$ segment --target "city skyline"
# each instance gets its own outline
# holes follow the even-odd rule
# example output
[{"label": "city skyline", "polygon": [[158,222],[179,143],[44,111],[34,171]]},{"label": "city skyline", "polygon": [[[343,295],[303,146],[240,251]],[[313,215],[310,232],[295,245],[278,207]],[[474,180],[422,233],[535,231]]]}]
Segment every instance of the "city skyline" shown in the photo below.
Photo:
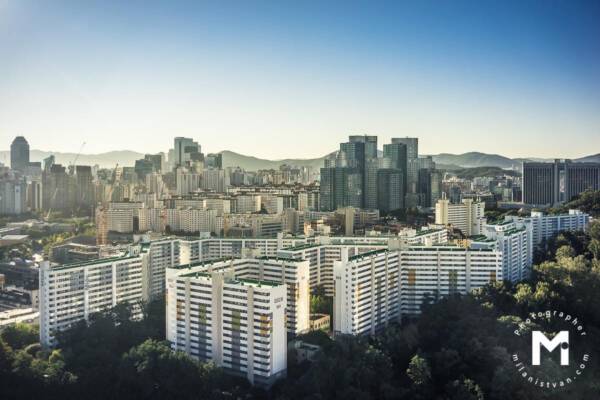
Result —
[{"label": "city skyline", "polygon": [[[391,4],[368,8],[360,3],[342,7],[335,4],[273,5],[269,4],[213,5],[180,2],[174,5],[155,4],[142,8],[138,4],[96,3],[81,4],[4,1],[0,6],[0,51],[8,56],[0,67],[0,132],[5,150],[14,136],[26,136],[34,149],[76,153],[85,140],[85,154],[127,149],[150,153],[167,150],[174,136],[192,137],[212,152],[227,150],[268,159],[320,157],[334,149],[343,137],[354,134],[377,135],[383,144],[393,137],[419,137],[423,154],[481,152],[511,157],[576,158],[596,153],[593,148],[600,148],[600,118],[595,110],[600,109],[600,58],[598,48],[600,6],[588,2],[480,4],[475,2]],[[52,149],[42,143],[52,137]]]}]

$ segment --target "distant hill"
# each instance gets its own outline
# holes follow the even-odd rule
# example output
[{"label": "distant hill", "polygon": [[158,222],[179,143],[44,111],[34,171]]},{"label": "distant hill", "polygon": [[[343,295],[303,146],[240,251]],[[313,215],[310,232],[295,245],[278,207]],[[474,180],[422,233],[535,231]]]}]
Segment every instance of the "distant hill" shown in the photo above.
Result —
[{"label": "distant hill", "polygon": [[436,163],[453,165],[457,165],[465,168],[489,166],[490,167],[497,167],[507,169],[520,168],[523,159],[512,159],[496,154],[489,154],[477,152],[470,152],[462,154],[457,154],[459,155],[444,153],[432,156]]},{"label": "distant hill", "polygon": [[600,163],[600,153],[598,154],[592,155],[573,160],[575,161],[578,162],[593,162]]},{"label": "distant hill", "polygon": [[284,164],[296,166],[305,166],[310,167],[313,169],[318,169],[324,166],[324,160],[327,155],[319,158],[307,159],[289,159],[273,160],[261,159],[256,157],[244,155],[227,150],[221,152],[223,159],[223,167],[240,167],[249,171],[256,171],[260,169],[278,169],[280,165]]},{"label": "distant hill", "polygon": [[[552,161],[551,159],[529,158],[517,158],[513,159],[497,154],[489,154],[478,152],[469,152],[462,154],[452,154],[446,153],[431,155],[440,169],[453,170],[464,168],[487,167],[496,167],[504,169],[520,169],[523,161]],[[221,152],[223,156],[223,167],[240,167],[250,171],[255,171],[261,169],[276,169],[283,164],[298,166],[308,166],[314,169],[323,168],[324,160],[330,153],[319,158],[267,160],[226,150]],[[144,154],[127,150],[122,150],[96,154],[81,154],[77,160],[77,164],[84,165],[99,165],[103,168],[111,168],[118,164],[122,166],[133,166],[136,159],[143,158]],[[75,160],[76,154],[35,150],[31,150],[31,161],[41,161],[53,153],[56,158],[56,162],[65,165],[69,165]],[[600,162],[600,153],[572,160],[578,162]],[[10,151],[0,151],[0,162],[6,165],[10,165]]]},{"label": "distant hill", "polygon": [[[136,160],[144,157],[143,153],[126,150],[94,154],[81,154],[77,159],[77,164],[82,165],[93,165],[97,164],[102,168],[108,168],[115,167],[116,163],[122,166],[134,166]],[[53,154],[56,158],[56,163],[67,165],[71,164],[76,158],[76,153],[66,153],[35,150],[31,150],[30,155],[31,162],[43,161],[43,159]],[[6,165],[10,165],[10,151],[0,151],[0,162]]]},{"label": "distant hill", "polygon": [[512,170],[508,170],[498,167],[493,167],[485,166],[483,167],[479,167],[465,168],[451,171],[459,178],[468,179],[472,179],[475,177],[495,177],[503,174],[514,176],[520,176],[519,172]]}]

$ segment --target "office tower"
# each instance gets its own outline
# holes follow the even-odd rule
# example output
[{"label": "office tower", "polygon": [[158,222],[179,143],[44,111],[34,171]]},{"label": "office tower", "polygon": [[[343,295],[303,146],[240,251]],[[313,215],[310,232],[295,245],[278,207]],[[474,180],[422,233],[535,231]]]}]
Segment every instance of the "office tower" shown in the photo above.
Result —
[{"label": "office tower", "polygon": [[152,162],[152,161],[145,159],[139,159],[135,161],[135,163],[134,168],[138,178],[141,181],[145,181],[147,175],[152,173],[153,171],[154,173],[154,166]]},{"label": "office tower", "polygon": [[320,188],[321,208],[322,211],[333,211],[339,208],[350,206],[358,208],[362,208],[363,202],[363,175],[357,168],[341,167],[335,167],[331,168],[321,168],[321,184]]},{"label": "office tower", "polygon": [[11,151],[10,155],[11,159],[11,168],[18,171],[25,172],[29,164],[30,159],[30,155],[29,144],[23,136],[17,136],[13,141],[11,145]]},{"label": "office tower", "polygon": [[459,229],[465,236],[481,235],[485,220],[484,212],[485,208],[485,203],[481,202],[475,202],[471,199],[463,199],[462,203],[458,204],[452,204],[446,199],[441,199],[436,203],[435,210],[435,223],[443,225],[451,225],[455,228]]},{"label": "office tower", "polygon": [[383,154],[384,158],[389,159],[391,163],[390,168],[394,168],[402,171],[403,177],[403,190],[405,194],[407,190],[408,180],[408,163],[407,148],[406,144],[400,143],[393,143],[391,144],[384,144],[383,149]]},{"label": "office tower", "polygon": [[77,165],[75,168],[75,206],[77,211],[84,212],[90,212],[95,202],[95,190],[91,168],[90,166],[85,166]]},{"label": "office tower", "polygon": [[387,158],[373,158],[367,160],[365,171],[364,188],[364,208],[373,210],[378,208],[378,170],[386,168],[393,168],[391,165],[391,160]]},{"label": "office tower", "polygon": [[531,162],[523,162],[523,201],[525,204],[540,205],[554,205],[561,201],[560,194],[560,160],[555,160],[555,163]]},{"label": "office tower", "polygon": [[441,172],[434,169],[419,169],[418,190],[421,200],[420,202],[423,207],[435,207],[436,202],[441,198],[442,186],[442,176]]},{"label": "office tower", "polygon": [[553,205],[563,201],[569,201],[574,197],[587,190],[596,190],[600,189],[600,163],[592,163],[584,162],[580,163],[569,160],[562,161],[557,158],[553,163],[533,162],[527,162],[523,163],[523,175],[522,192],[523,202],[526,204],[538,205],[542,206]]},{"label": "office tower", "polygon": [[144,159],[152,164],[152,172],[156,172],[161,173],[163,169],[164,159],[164,153],[160,152],[162,153],[154,154],[145,154]]},{"label": "office tower", "polygon": [[27,183],[24,178],[10,177],[2,177],[0,180],[0,215],[16,215],[24,213],[27,211],[27,203],[26,199],[27,189]]},{"label": "office tower", "polygon": [[319,198],[320,202],[319,206],[320,206],[319,210],[324,211],[330,211],[336,209],[335,195],[335,175],[336,167],[326,167],[320,169],[320,184],[319,191],[320,189]]},{"label": "office tower", "polygon": [[184,166],[189,166],[196,161],[203,161],[203,156],[201,152],[201,146],[191,138],[177,137],[174,140],[174,150],[173,154],[174,158],[172,165],[173,169]]},{"label": "office tower", "polygon": [[217,153],[215,154],[211,153],[206,156],[205,161],[206,165],[208,168],[221,169],[223,168],[222,155],[221,153]]},{"label": "office tower", "polygon": [[573,162],[570,160],[564,160],[564,201],[570,201],[574,197],[587,190],[600,190],[600,163],[582,162]]},{"label": "office tower", "polygon": [[406,145],[407,169],[407,193],[416,193],[416,189],[418,178],[418,138],[411,138],[407,137],[405,138],[392,138],[391,140],[392,144],[402,144]]},{"label": "office tower", "polygon": [[377,143],[378,139],[377,136],[371,135],[350,135],[349,138],[349,142],[354,143],[365,143],[365,159],[377,158],[378,154],[377,153]]},{"label": "office tower", "polygon": [[377,170],[377,208],[382,212],[388,212],[404,208],[404,195],[403,174],[401,170],[393,168],[385,168]]},{"label": "office tower", "polygon": [[462,200],[462,191],[460,186],[456,185],[450,187],[449,192],[449,200],[451,204],[457,204],[461,202]]},{"label": "office tower", "polygon": [[49,170],[44,172],[42,189],[43,191],[43,206],[45,210],[59,210],[63,211],[69,209],[69,176],[67,175],[65,167],[60,164],[47,163],[50,167]]}]

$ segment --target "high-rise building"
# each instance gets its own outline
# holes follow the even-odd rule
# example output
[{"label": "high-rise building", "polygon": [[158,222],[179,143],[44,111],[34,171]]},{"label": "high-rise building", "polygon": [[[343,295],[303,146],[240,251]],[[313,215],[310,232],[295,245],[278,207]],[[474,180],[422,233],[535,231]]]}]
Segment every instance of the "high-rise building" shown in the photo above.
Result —
[{"label": "high-rise building", "polygon": [[523,201],[525,204],[540,205],[552,205],[560,202],[560,161],[556,159],[554,163],[534,162],[523,162]]},{"label": "high-rise building", "polygon": [[427,168],[419,169],[418,190],[421,200],[420,202],[421,206],[428,207],[435,207],[436,202],[441,198],[442,192],[442,176],[441,172],[434,169]]},{"label": "high-rise building", "polygon": [[13,141],[11,145],[11,168],[18,171],[25,172],[29,164],[30,160],[30,152],[29,145],[26,139],[22,136],[17,136]]},{"label": "high-rise building", "polygon": [[207,167],[210,168],[219,169],[223,169],[222,155],[221,153],[217,153],[215,154],[211,153],[206,156],[205,161]]},{"label": "high-rise building", "polygon": [[96,195],[95,194],[95,189],[93,181],[92,171],[90,166],[85,166],[77,165],[75,168],[75,206],[78,211],[83,212],[90,212],[95,202]]},{"label": "high-rise building", "polygon": [[27,184],[24,178],[20,178],[16,177],[12,178],[8,177],[2,177],[0,180],[0,215],[16,215],[24,213],[27,211],[27,203],[26,199],[27,189]]},{"label": "high-rise building", "polygon": [[367,160],[365,171],[364,188],[364,208],[373,210],[378,208],[378,172],[380,169],[393,168],[391,164],[391,159],[385,158],[374,158]]},{"label": "high-rise building", "polygon": [[147,175],[155,171],[155,167],[152,161],[145,158],[143,159],[139,159],[135,161],[134,168],[138,178],[141,182],[145,181]]},{"label": "high-rise building", "polygon": [[491,249],[474,249],[455,246],[409,246],[399,243],[389,247],[350,257],[345,256],[339,261],[334,261],[335,290],[334,303],[334,332],[345,334],[373,334],[393,322],[397,322],[405,314],[420,314],[423,302],[428,296],[434,299],[456,294],[465,294],[496,280],[502,280],[502,253]]},{"label": "high-rise building", "polygon": [[535,162],[523,162],[523,186],[522,190],[523,202],[527,204],[543,206],[550,206],[565,201],[569,201],[574,197],[587,190],[600,190],[600,163],[582,162],[573,162],[569,160],[562,161],[557,158],[553,163]]},{"label": "high-rise building", "polygon": [[452,204],[446,199],[441,199],[436,203],[435,210],[435,224],[451,225],[455,228],[459,229],[465,236],[478,235],[482,234],[482,230],[486,220],[484,215],[485,207],[485,203],[481,202],[475,202],[471,199],[463,199],[462,203],[458,204]]},{"label": "high-rise building", "polygon": [[393,168],[384,168],[377,171],[377,208],[382,212],[388,212],[404,208],[404,195],[403,174],[401,170]]},{"label": "high-rise building", "polygon": [[362,208],[363,202],[363,176],[357,168],[343,167],[335,167],[331,168],[321,168],[321,211],[333,211],[339,208],[350,206],[357,208]]},{"label": "high-rise building", "polygon": [[418,177],[418,138],[412,138],[407,137],[403,138],[392,138],[391,140],[392,144],[402,144],[406,145],[407,169],[407,193],[416,193]]},{"label": "high-rise building", "polygon": [[600,163],[584,162],[573,162],[570,160],[564,160],[564,201],[570,201],[574,197],[587,190],[600,190]]},{"label": "high-rise building", "polygon": [[239,278],[232,269],[212,271],[200,271],[184,269],[170,269],[167,276],[167,338],[174,350],[182,351],[199,360],[212,361],[229,373],[247,378],[250,383],[262,386],[269,387],[280,377],[285,377],[287,365],[286,302],[286,284],[263,280]]},{"label": "high-rise building", "polygon": [[349,138],[349,142],[354,143],[365,143],[365,159],[377,158],[378,154],[377,153],[377,144],[378,140],[377,136],[371,135],[350,135]]},{"label": "high-rise building", "polygon": [[44,171],[42,188],[43,192],[43,206],[45,210],[63,211],[68,209],[72,205],[69,201],[70,198],[69,193],[69,177],[64,166],[60,164],[53,164],[48,163],[50,169]]},{"label": "high-rise building", "polygon": [[390,168],[395,168],[402,171],[403,177],[403,192],[406,193],[407,191],[408,179],[408,166],[407,145],[403,143],[393,143],[389,144],[385,144],[383,147],[383,154],[384,158],[389,159],[391,162]]},{"label": "high-rise building", "polygon": [[179,137],[174,138],[174,151],[173,153],[174,159],[171,166],[175,169],[175,168],[183,166],[189,166],[195,162],[203,162],[203,155],[201,152],[201,146],[191,138]]}]

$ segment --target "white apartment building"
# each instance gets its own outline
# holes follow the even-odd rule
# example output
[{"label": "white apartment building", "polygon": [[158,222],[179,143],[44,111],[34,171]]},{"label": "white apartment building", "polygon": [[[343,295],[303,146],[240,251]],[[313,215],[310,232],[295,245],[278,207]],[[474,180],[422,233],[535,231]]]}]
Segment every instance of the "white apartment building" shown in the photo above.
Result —
[{"label": "white apartment building", "polygon": [[165,292],[165,278],[167,269],[177,267],[180,263],[180,240],[171,238],[166,238],[147,242],[142,244],[141,254],[143,258],[144,266],[143,270],[144,274],[145,290],[144,300],[153,300],[161,298]]},{"label": "white apartment building", "polygon": [[187,268],[191,271],[209,272],[231,270],[236,278],[276,282],[285,284],[287,288],[286,326],[289,334],[293,336],[308,332],[310,326],[309,322],[310,306],[309,281],[309,272],[308,261],[282,259],[271,257],[261,257],[257,258],[248,258],[197,263],[188,266],[183,265],[178,269]]},{"label": "white apartment building", "polygon": [[170,269],[167,276],[167,338],[174,350],[183,351],[200,360],[210,360],[230,373],[245,377],[253,384],[270,387],[277,379],[286,375],[287,361],[286,302],[286,285],[282,283],[236,278],[234,269],[208,272],[184,269]]},{"label": "white apartment building", "polygon": [[485,203],[481,202],[475,202],[471,199],[463,199],[462,203],[458,204],[453,204],[447,199],[441,199],[436,203],[435,212],[435,223],[443,225],[451,225],[455,228],[459,229],[465,236],[477,235],[481,234],[486,220],[484,215],[485,207]]},{"label": "white apartment building", "polygon": [[201,187],[202,183],[202,175],[197,173],[189,172],[184,168],[177,168],[176,175],[176,194],[179,195],[184,196],[197,191]]},{"label": "white apartment building", "polygon": [[363,334],[372,334],[394,321],[399,321],[400,317],[399,290],[399,253],[395,251],[391,252],[386,249],[381,249],[347,258],[345,254],[341,260],[334,262],[335,289],[334,306],[334,332],[356,335]]},{"label": "white apartment building", "polygon": [[164,209],[163,212],[165,216],[165,227],[168,226],[172,232],[185,232],[189,233],[202,232],[215,232],[216,226],[217,210],[190,209]]},{"label": "white apartment building", "polygon": [[400,280],[401,308],[402,314],[419,314],[423,300],[427,297],[434,299],[458,293],[465,294],[490,282],[503,279],[502,272],[502,253],[491,249],[474,249],[455,246],[412,246],[407,249],[400,251]]},{"label": "white apartment building", "polygon": [[562,231],[585,231],[589,225],[590,215],[579,210],[571,209],[568,214],[548,215],[541,212],[532,211],[530,217],[506,216],[505,219],[522,225],[531,226],[533,237],[533,243],[537,245],[555,236]]},{"label": "white apartment building", "polygon": [[56,345],[55,335],[59,331],[65,330],[78,321],[87,320],[90,314],[110,308],[124,302],[134,304],[144,300],[143,273],[143,261],[140,254],[133,253],[126,256],[102,259],[81,263],[58,266],[51,266],[48,261],[41,262],[40,271],[40,342],[43,346],[47,347]]},{"label": "white apartment building", "polygon": [[261,196],[248,194],[249,195],[236,195],[233,199],[232,212],[240,214],[258,212],[261,208]]},{"label": "white apartment building", "polygon": [[420,313],[422,303],[427,298],[435,299],[457,293],[465,294],[490,282],[502,278],[502,253],[489,249],[471,249],[455,246],[442,245],[430,246],[406,246],[401,243],[399,248],[392,244],[389,249],[382,249],[334,262],[335,289],[334,304],[334,332],[346,334],[370,334],[386,326],[390,321],[399,320],[402,316]]},{"label": "white apartment building", "polygon": [[334,295],[334,263],[345,257],[351,257],[379,249],[387,249],[388,245],[384,240],[377,243],[352,243],[348,241],[344,244],[322,243],[308,243],[297,246],[282,249],[277,252],[278,257],[299,260],[308,260],[310,271],[310,286],[311,290],[319,286],[324,288],[326,295],[330,296]]},{"label": "white apartment building", "polygon": [[174,239],[165,239],[157,241],[129,246],[125,255],[63,265],[52,265],[47,261],[41,262],[39,283],[40,309],[40,341],[43,346],[54,346],[56,332],[63,330],[81,320],[87,320],[89,315],[115,306],[120,303],[138,304],[139,302],[152,300],[164,295],[165,269],[179,265],[178,241]]},{"label": "white apartment building", "polygon": [[225,193],[230,185],[230,178],[229,174],[226,170],[216,169],[207,169],[202,172],[202,189],[212,190],[218,193]]},{"label": "white apartment building", "polygon": [[529,278],[533,263],[533,238],[531,226],[523,225],[506,220],[497,224],[487,224],[484,229],[484,235],[478,236],[472,238],[471,247],[478,248],[491,248],[502,252],[503,268],[503,279],[513,282],[518,282]]}]

